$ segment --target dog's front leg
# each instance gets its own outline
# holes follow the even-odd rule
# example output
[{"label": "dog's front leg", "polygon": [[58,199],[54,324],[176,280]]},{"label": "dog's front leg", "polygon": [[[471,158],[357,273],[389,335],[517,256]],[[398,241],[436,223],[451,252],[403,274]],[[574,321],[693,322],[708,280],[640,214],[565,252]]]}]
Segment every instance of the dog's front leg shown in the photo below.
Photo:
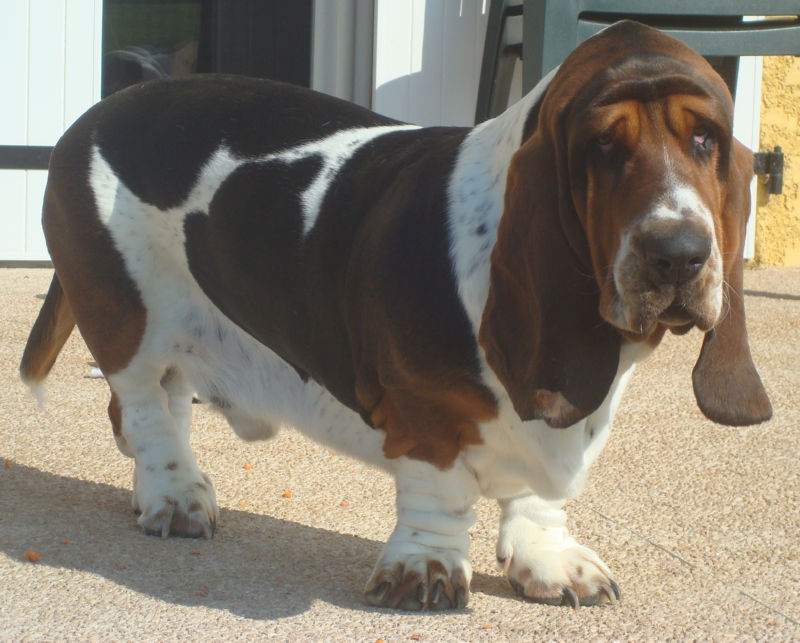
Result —
[{"label": "dog's front leg", "polygon": [[620,592],[607,567],[594,551],[580,544],[570,535],[566,526],[566,514],[562,508],[564,502],[548,502],[533,494],[500,501],[502,510],[497,548],[498,563],[507,574],[511,584],[517,593],[532,601],[550,604],[566,604],[576,608],[580,605],[590,605],[606,600],[614,602],[620,598]]},{"label": "dog's front leg", "polygon": [[402,458],[397,462],[396,475],[397,503],[397,526],[388,541],[365,588],[365,599],[369,604],[411,610],[464,608],[468,600],[472,569],[468,558],[469,542],[468,530],[476,520],[472,506],[479,496],[479,488],[473,476],[459,460],[448,470],[442,471],[427,463]]}]

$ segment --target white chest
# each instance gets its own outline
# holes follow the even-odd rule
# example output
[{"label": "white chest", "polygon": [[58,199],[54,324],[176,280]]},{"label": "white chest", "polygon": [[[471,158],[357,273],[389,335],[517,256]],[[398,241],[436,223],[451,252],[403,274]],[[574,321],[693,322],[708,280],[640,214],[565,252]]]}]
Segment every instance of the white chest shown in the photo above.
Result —
[{"label": "white chest", "polygon": [[481,426],[483,444],[468,449],[463,456],[466,463],[477,475],[483,496],[495,498],[509,498],[533,492],[543,498],[550,500],[563,500],[575,496],[582,488],[588,469],[606,443],[615,414],[635,365],[649,354],[652,349],[643,344],[624,344],[621,351],[618,372],[604,402],[594,413],[572,426],[564,429],[551,428],[542,420],[522,421],[516,413],[508,397],[487,366],[484,371],[500,401],[498,419]]}]

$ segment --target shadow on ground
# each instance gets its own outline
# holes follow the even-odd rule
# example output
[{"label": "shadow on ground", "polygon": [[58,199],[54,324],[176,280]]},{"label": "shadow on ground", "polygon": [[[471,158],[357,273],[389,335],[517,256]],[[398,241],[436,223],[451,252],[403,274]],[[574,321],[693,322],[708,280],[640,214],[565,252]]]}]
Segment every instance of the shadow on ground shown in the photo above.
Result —
[{"label": "shadow on ground", "polygon": [[[5,519],[13,517],[0,548],[11,558],[23,561],[27,550],[43,552],[39,565],[96,574],[139,593],[176,604],[221,609],[250,619],[277,619],[305,612],[314,601],[323,601],[349,610],[384,611],[364,605],[361,592],[383,543],[245,511],[222,509],[217,532],[211,541],[177,538],[163,539],[145,536],[136,524],[128,490],[84,480],[62,477],[12,462],[0,471],[0,511]],[[474,575],[471,591],[503,596],[514,596],[506,581],[499,576]]]}]

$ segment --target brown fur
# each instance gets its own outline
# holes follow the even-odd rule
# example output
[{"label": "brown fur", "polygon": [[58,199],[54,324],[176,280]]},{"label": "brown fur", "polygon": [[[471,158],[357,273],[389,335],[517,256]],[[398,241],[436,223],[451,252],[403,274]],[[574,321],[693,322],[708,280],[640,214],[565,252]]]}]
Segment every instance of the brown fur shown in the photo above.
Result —
[{"label": "brown fur", "polygon": [[384,454],[388,459],[404,456],[429,462],[443,470],[451,466],[464,447],[482,443],[478,423],[494,419],[497,414],[496,402],[487,391],[464,383],[461,387],[442,391],[428,390],[423,386],[412,392],[405,388],[375,389],[370,396],[363,387],[359,390],[361,404],[370,410],[369,419],[372,425],[385,431],[386,435],[383,447]]},{"label": "brown fur", "polygon": [[735,140],[724,215],[717,232],[724,242],[725,277],[723,318],[716,327],[706,334],[699,358],[692,374],[694,390],[698,404],[704,414],[715,422],[731,425],[748,425],[768,420],[772,415],[771,405],[752,360],[746,331],[743,289],[743,266],[742,251],[750,202],[749,184],[753,169],[752,153]]},{"label": "brown fur", "polygon": [[47,375],[53,366],[59,353],[69,337],[76,323],[69,303],[65,297],[58,278],[54,274],[43,305],[29,336],[20,365],[20,375],[24,381],[31,383],[41,382]]},{"label": "brown fur", "polygon": [[570,191],[557,189],[566,179],[556,168],[563,163],[556,129],[541,126],[513,157],[508,174],[504,212],[498,232],[498,239],[492,254],[491,284],[479,334],[488,362],[507,390],[517,413],[525,420],[540,418],[555,428],[569,426],[588,414],[603,401],[616,372],[621,337],[599,317],[597,299],[597,285],[592,274],[586,238],[576,223],[568,228],[562,225],[559,214]]}]

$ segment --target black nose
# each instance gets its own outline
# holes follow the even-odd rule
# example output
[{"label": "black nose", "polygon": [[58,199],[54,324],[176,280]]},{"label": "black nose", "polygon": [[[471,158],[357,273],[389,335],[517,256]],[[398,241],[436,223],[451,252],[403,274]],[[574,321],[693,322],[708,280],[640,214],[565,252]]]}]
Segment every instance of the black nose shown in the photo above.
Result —
[{"label": "black nose", "polygon": [[711,254],[711,241],[707,235],[689,230],[685,230],[676,233],[664,235],[647,235],[641,241],[641,249],[651,277],[657,285],[666,284],[672,284],[679,285],[692,280],[697,276]]}]

